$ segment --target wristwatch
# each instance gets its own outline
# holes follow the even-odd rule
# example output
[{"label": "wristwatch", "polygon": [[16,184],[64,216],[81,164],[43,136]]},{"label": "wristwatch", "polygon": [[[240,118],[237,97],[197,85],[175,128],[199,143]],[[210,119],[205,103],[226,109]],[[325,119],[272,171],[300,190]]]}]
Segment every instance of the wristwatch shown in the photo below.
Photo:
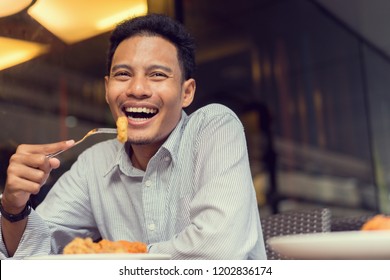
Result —
[{"label": "wristwatch", "polygon": [[11,222],[17,222],[22,220],[26,218],[31,212],[32,206],[31,207],[31,202],[29,199],[25,207],[21,212],[17,214],[13,214],[9,213],[6,211],[4,209],[1,202],[0,203],[0,211],[2,216],[7,220]]}]

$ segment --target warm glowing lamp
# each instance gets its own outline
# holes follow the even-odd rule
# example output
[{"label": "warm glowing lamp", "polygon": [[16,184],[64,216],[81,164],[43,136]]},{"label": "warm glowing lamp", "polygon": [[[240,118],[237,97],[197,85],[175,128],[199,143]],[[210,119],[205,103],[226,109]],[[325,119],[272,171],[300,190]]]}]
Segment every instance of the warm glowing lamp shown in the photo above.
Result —
[{"label": "warm glowing lamp", "polygon": [[31,42],[4,37],[0,37],[0,70],[2,70],[13,66],[27,61],[47,52],[49,47],[45,45]]},{"label": "warm glowing lamp", "polygon": [[119,22],[127,18],[147,14],[147,0],[96,0],[92,1],[82,0],[38,0],[33,6],[28,9],[28,13],[36,20],[48,30],[65,42],[69,44],[77,42],[111,30]]},{"label": "warm glowing lamp", "polygon": [[26,8],[31,4],[33,0],[0,0],[0,17],[3,17],[11,15],[19,12]]}]

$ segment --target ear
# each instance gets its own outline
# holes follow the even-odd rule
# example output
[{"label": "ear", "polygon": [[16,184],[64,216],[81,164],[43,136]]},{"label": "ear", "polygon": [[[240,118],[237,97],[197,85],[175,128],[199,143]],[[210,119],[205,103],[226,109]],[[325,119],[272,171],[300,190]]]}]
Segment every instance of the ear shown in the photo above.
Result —
[{"label": "ear", "polygon": [[105,98],[107,103],[109,104],[108,97],[108,89],[109,77],[107,76],[104,77],[105,83]]},{"label": "ear", "polygon": [[192,102],[194,98],[196,87],[196,83],[194,79],[190,78],[191,79],[186,80],[183,85],[183,93],[182,108],[185,108],[189,106]]}]

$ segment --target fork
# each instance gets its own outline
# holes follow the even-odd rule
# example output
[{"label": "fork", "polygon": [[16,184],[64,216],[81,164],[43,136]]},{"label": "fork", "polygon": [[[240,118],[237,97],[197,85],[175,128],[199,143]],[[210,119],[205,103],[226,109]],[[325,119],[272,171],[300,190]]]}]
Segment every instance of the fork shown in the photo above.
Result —
[{"label": "fork", "polygon": [[[111,134],[117,134],[117,129],[115,128],[95,128],[91,130],[85,135],[85,136],[76,142],[75,143],[71,148],[79,144],[85,140],[87,138],[92,135],[104,133]],[[65,150],[60,150],[56,152],[52,153],[46,155],[46,157],[51,158],[56,156],[69,149],[63,149]]]}]

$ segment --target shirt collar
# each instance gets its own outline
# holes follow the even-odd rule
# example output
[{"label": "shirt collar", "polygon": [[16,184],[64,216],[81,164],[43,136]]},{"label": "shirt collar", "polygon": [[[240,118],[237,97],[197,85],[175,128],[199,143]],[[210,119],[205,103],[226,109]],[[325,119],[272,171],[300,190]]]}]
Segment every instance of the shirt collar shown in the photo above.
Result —
[{"label": "shirt collar", "polygon": [[116,150],[116,154],[113,158],[112,156],[112,160],[108,162],[107,167],[107,169],[103,175],[104,177],[108,175],[114,168],[122,166],[121,162],[127,158],[131,166],[131,162],[127,153],[126,150],[128,146],[129,145],[123,144],[121,144],[119,148]]},{"label": "shirt collar", "polygon": [[163,149],[167,151],[171,156],[173,165],[177,160],[177,157],[179,144],[183,133],[183,130],[187,121],[188,117],[186,113],[182,109],[182,114],[181,118],[179,122],[175,128],[171,133],[160,149],[160,150]]}]

